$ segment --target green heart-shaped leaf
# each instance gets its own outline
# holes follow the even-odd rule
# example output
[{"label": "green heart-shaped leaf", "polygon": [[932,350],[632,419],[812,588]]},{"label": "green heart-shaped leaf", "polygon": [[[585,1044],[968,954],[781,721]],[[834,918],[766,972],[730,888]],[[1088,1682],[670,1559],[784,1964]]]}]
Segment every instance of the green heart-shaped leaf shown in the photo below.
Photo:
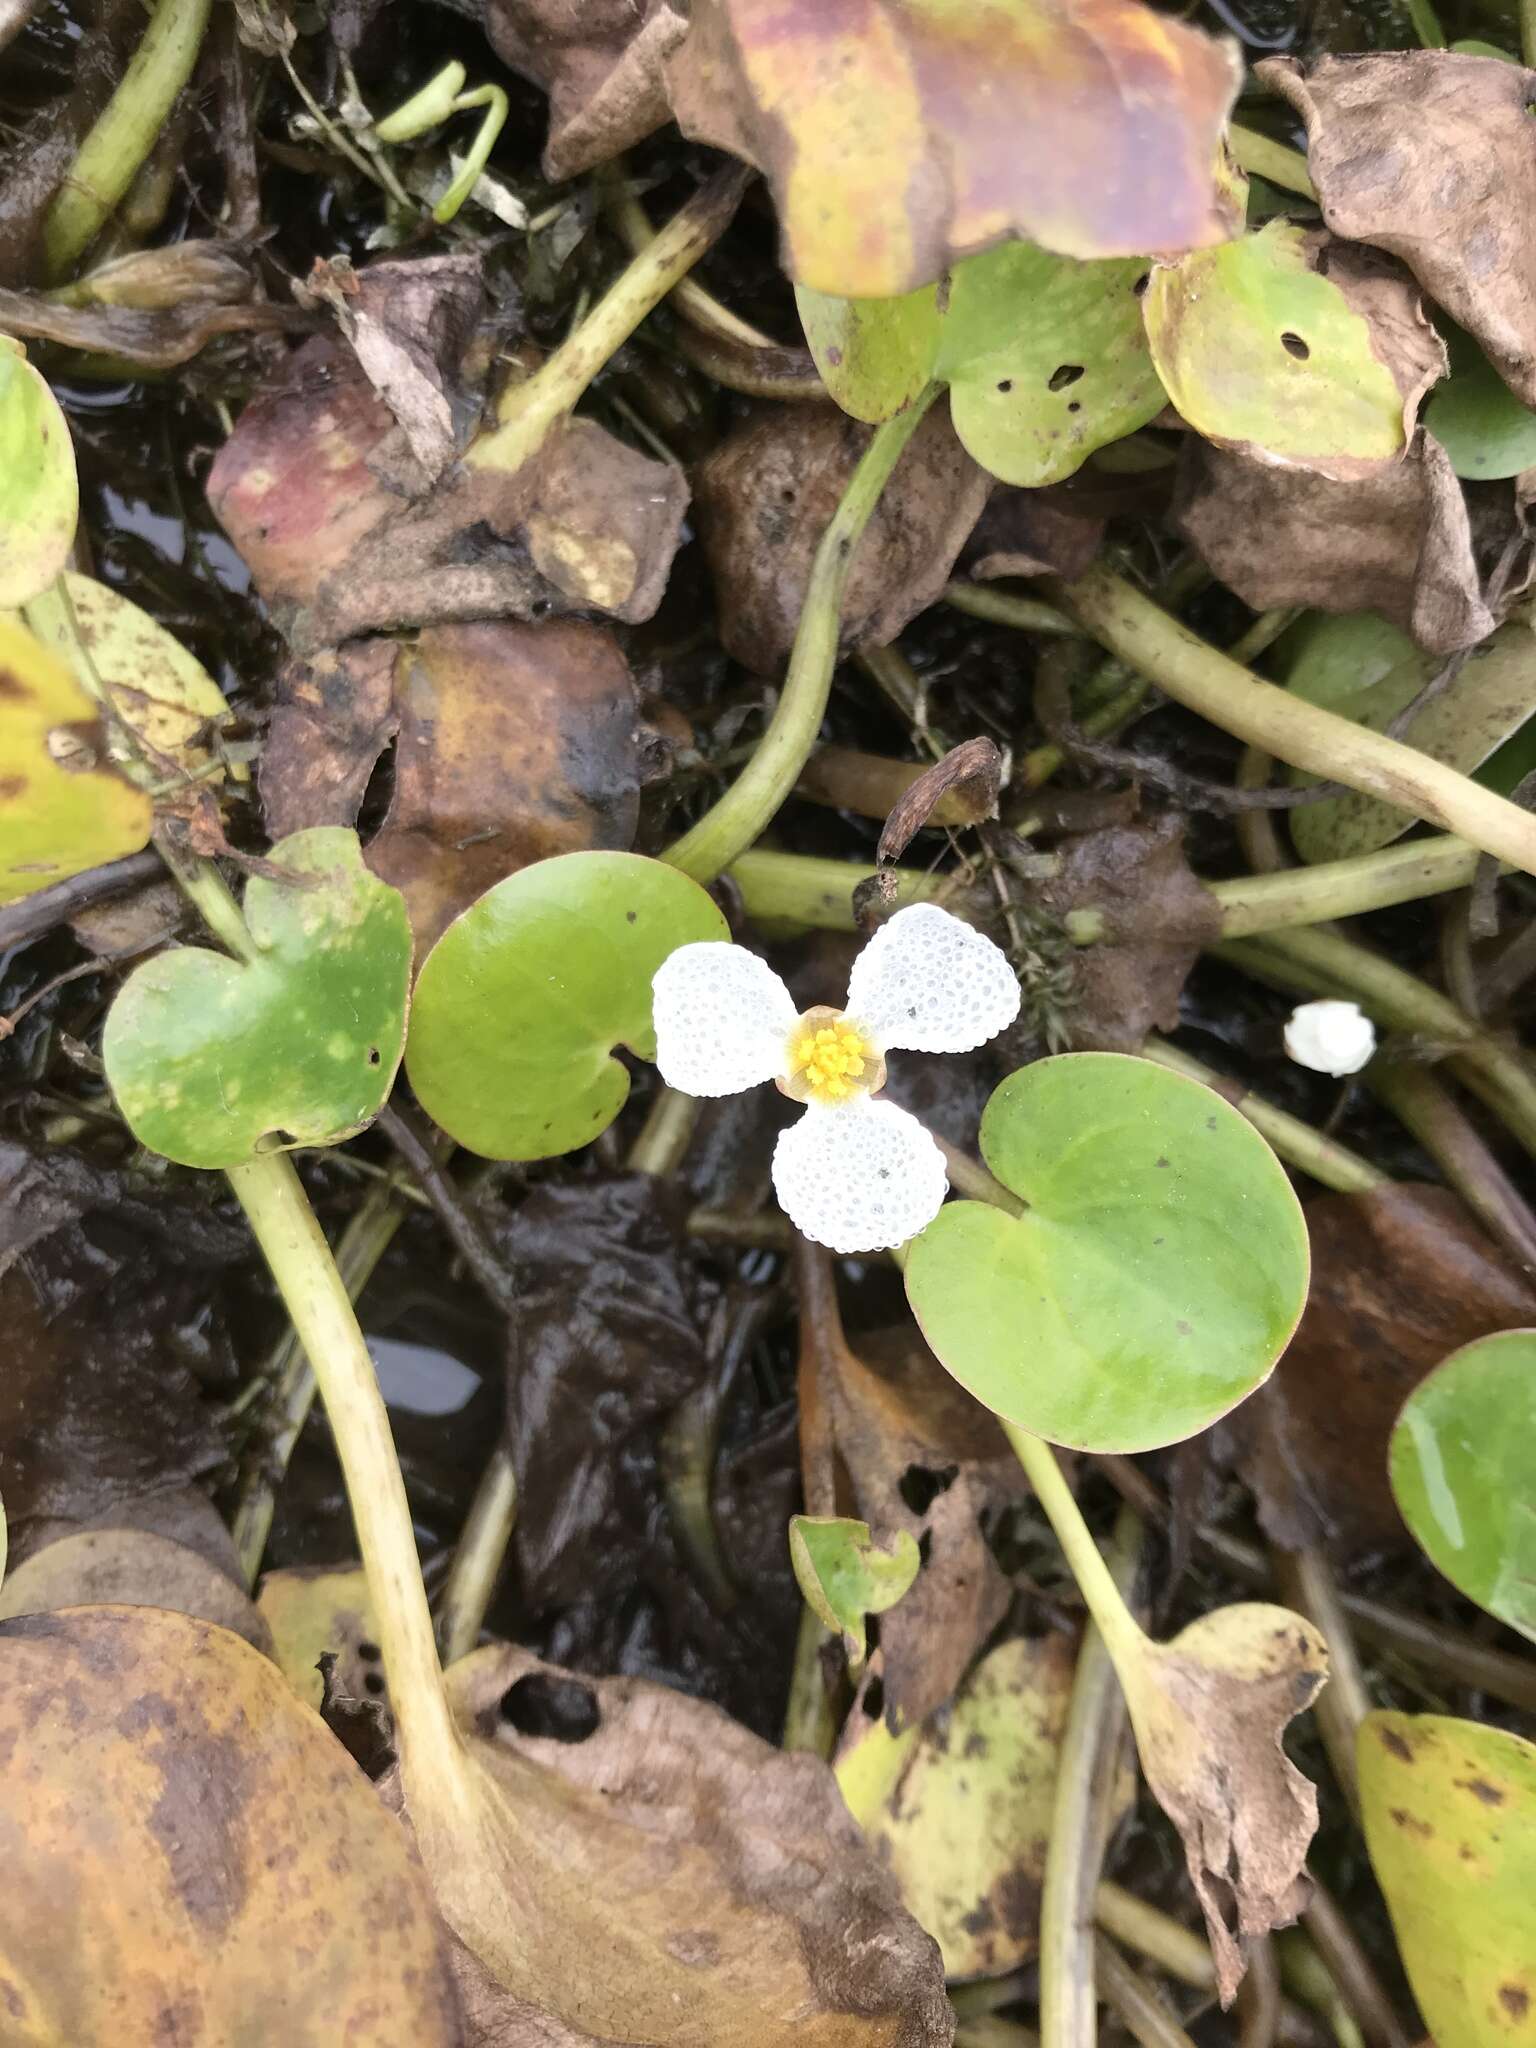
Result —
[{"label": "green heart-shaped leaf", "polygon": [[1436,1567],[1467,1596],[1536,1642],[1536,1395],[1536,1330],[1515,1330],[1484,1337],[1451,1354],[1411,1393],[1395,1425],[1389,1453],[1392,1491],[1407,1526]]},{"label": "green heart-shaped leaf", "polygon": [[1495,480],[1511,477],[1536,464],[1536,413],[1520,403],[1469,336],[1446,323],[1451,373],[1432,393],[1424,412],[1424,425],[1444,447],[1459,478]]},{"label": "green heart-shaped leaf", "polygon": [[1314,270],[1308,259],[1304,231],[1279,220],[1254,233],[1213,248],[1199,249],[1155,268],[1142,304],[1152,358],[1175,408],[1197,431],[1223,446],[1254,450],[1330,474],[1358,473],[1396,458],[1405,447],[1404,404],[1392,373],[1373,351],[1369,327],[1334,283]]},{"label": "green heart-shaped leaf", "polygon": [[892,299],[846,299],[795,286],[797,305],[807,344],[830,394],[845,413],[874,425],[892,417],[916,397],[930,380],[937,351],[941,318],[936,285]]},{"label": "green heart-shaped leaf", "polygon": [[1511,1732],[1450,1717],[1377,1711],[1362,1723],[1357,1743],[1363,1824],[1372,1863],[1385,1896],[1410,1984],[1437,2048],[1520,2048],[1536,2026],[1536,1746]]},{"label": "green heart-shaped leaf", "polygon": [[851,1662],[862,1664],[866,1649],[865,1616],[887,1611],[909,1590],[922,1563],[918,1543],[909,1530],[897,1531],[888,1550],[874,1543],[868,1523],[847,1518],[795,1515],[789,1522],[789,1547],[795,1576],[806,1602],[827,1628],[842,1634]]},{"label": "green heart-shaped leaf", "polygon": [[0,334],[0,609],[22,606],[48,586],[63,568],[74,538],[79,510],[77,473],[69,428],[48,383],[28,360],[20,342]]},{"label": "green heart-shaped leaf", "polygon": [[1082,1052],[1041,1060],[1011,1075],[994,1093],[981,1120],[981,1151],[993,1174],[1029,1206],[1020,1217],[978,1202],[950,1203],[909,1250],[906,1269],[907,1294],[929,1344],[955,1378],[998,1415],[1052,1442],[1096,1452],[1140,1451],[1183,1439],[1207,1427],[1261,1384],[1289,1339],[1305,1301],[1310,1256],[1300,1204],[1272,1151],[1236,1110],[1206,1087],[1135,1057]]},{"label": "green heart-shaped leaf", "polygon": [[0,617],[0,905],[73,875],[143,848],[154,824],[150,800],[103,761],[99,709],[68,669],[19,623]]},{"label": "green heart-shaped leaf", "polygon": [[256,956],[243,963],[198,947],[165,952],[136,969],[113,1004],[104,1033],[103,1056],[109,1082],[130,1128],[145,1146],[185,1165],[224,1169],[286,1144],[335,1144],[366,1126],[386,1100],[401,1058],[409,987],[411,935],[403,898],[364,867],[355,832],[328,826],[295,833],[274,847],[270,861],[293,874],[293,883],[257,876],[246,889],[245,915]]},{"label": "green heart-shaped leaf", "polygon": [[1009,244],[955,266],[935,373],[950,383],[952,424],[969,453],[991,473],[1012,485],[1039,488],[1073,474],[1093,451],[1146,425],[1167,401],[1148,349],[1137,289],[1148,273],[1141,259],[1079,262],[1024,244]]},{"label": "green heart-shaped leaf", "polygon": [[495,885],[456,919],[429,953],[416,983],[406,1057],[408,1076],[422,1106],[455,1141],[487,1158],[527,1160],[556,1156],[592,1141],[617,1117],[629,1093],[629,1073],[611,1054],[621,1043],[644,1059],[654,1057],[651,978],[670,953],[687,942],[728,940],[730,931],[719,909],[696,882],[661,862],[622,852],[578,852],[535,863]]}]

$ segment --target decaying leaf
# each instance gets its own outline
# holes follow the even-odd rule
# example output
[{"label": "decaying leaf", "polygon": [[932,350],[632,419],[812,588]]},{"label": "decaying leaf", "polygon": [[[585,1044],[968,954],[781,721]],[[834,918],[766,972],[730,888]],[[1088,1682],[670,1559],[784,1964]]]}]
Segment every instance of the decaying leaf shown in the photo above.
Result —
[{"label": "decaying leaf", "polygon": [[1496,620],[1482,598],[1465,499],[1443,449],[1422,428],[1404,459],[1372,477],[1341,483],[1300,470],[1283,470],[1194,440],[1186,448],[1174,519],[1217,576],[1256,610],[1303,605],[1333,612],[1376,611],[1401,626],[1427,651],[1444,654],[1475,644],[1493,630]]},{"label": "decaying leaf", "polygon": [[184,365],[215,340],[229,334],[269,334],[298,329],[312,324],[299,309],[261,302],[232,301],[224,294],[188,296],[170,304],[112,303],[65,305],[50,297],[0,288],[0,331],[88,353],[101,353],[146,370],[165,371]]},{"label": "decaying leaf", "polygon": [[[948,1979],[1000,1976],[1033,1962],[1038,1952],[1040,1891],[1051,1824],[1058,1751],[1075,1667],[1070,1639],[1055,1635],[1005,1641],[976,1667],[952,1702],[921,1725],[896,1735],[858,1699],[845,1725],[834,1767],[845,1801],[893,1875],[911,1914],[939,1941]],[[1122,1805],[1134,1790],[1127,1774]]]},{"label": "decaying leaf", "polygon": [[1336,244],[1329,237],[1276,220],[1249,236],[1154,267],[1142,306],[1157,373],[1180,414],[1209,442],[1260,461],[1345,481],[1374,474],[1400,458],[1412,436],[1423,396],[1447,368],[1446,348],[1426,316],[1416,286],[1384,258]]},{"label": "decaying leaf", "polygon": [[266,1656],[274,1647],[267,1624],[236,1581],[198,1552],[151,1530],[118,1527],[80,1531],[45,1545],[9,1574],[0,1590],[0,1621],[82,1606],[124,1606],[168,1610],[192,1616],[237,1634]]},{"label": "decaying leaf", "polygon": [[1313,1624],[1281,1607],[1244,1603],[1203,1615],[1167,1644],[1146,1643],[1141,1655],[1116,1659],[1147,1783],[1183,1838],[1189,1875],[1205,1915],[1222,2005],[1230,2005],[1245,1968],[1240,1943],[1293,1922],[1309,1895],[1303,1860],[1317,1825],[1317,1790],[1286,1758],[1281,1739],[1290,1720],[1308,1707],[1327,1678],[1327,1643]]},{"label": "decaying leaf", "polygon": [[882,861],[899,859],[918,830],[929,821],[941,801],[948,799],[948,822],[972,822],[995,817],[1004,761],[994,741],[983,735],[951,749],[912,783],[888,815],[878,843],[877,858]]},{"label": "decaying leaf", "polygon": [[319,1710],[325,1691],[318,1660],[327,1653],[336,1659],[333,1674],[337,1688],[350,1698],[384,1698],[386,1687],[371,1598],[361,1566],[331,1567],[323,1566],[272,1571],[263,1575],[255,1604],[272,1636],[272,1655],[298,1697]]},{"label": "decaying leaf", "polygon": [[789,274],[815,290],[857,297],[891,297],[938,279],[953,260],[1016,236],[1074,258],[1130,256],[1215,244],[1235,230],[1215,177],[1219,139],[1239,76],[1231,47],[1118,0],[995,0],[961,10],[939,1],[835,0],[787,14],[771,0],[698,0],[687,39],[667,65],[673,110],[686,134],[731,151],[764,169],[773,189]]},{"label": "decaying leaf", "polygon": [[1308,166],[1328,225],[1337,235],[1387,250],[1404,260],[1428,293],[1474,336],[1522,402],[1536,406],[1536,256],[1527,227],[1536,204],[1536,161],[1530,148],[1530,105],[1536,90],[1536,73],[1495,58],[1438,49],[1322,59],[1304,74],[1292,59],[1268,59],[1256,69],[1302,115],[1308,130]]},{"label": "decaying leaf", "polygon": [[0,1897],[0,1993],[8,2003],[7,2039],[18,2044],[266,2039],[305,2048],[352,2038],[385,2048],[457,2048],[456,1998],[429,1889],[404,1835],[362,1774],[266,1659],[227,1631],[181,1614],[114,1606],[27,1617],[0,1624],[0,1734],[9,1760],[0,1782],[0,1833],[6,1844],[7,1882]]},{"label": "decaying leaf", "polygon": [[274,841],[319,824],[355,824],[372,772],[400,724],[394,689],[399,647],[392,639],[357,639],[289,662],[278,675],[277,696],[259,769],[259,786],[267,832]]},{"label": "decaying leaf", "polygon": [[1315,1253],[1309,1301],[1295,1336],[1271,1378],[1255,1397],[1223,1424],[1271,1537],[1291,1549],[1321,1541],[1353,1553],[1406,1541],[1389,1488],[1387,1451],[1392,1428],[1406,1395],[1451,1351],[1481,1335],[1536,1322],[1536,1294],[1510,1263],[1494,1250],[1456,1196],[1442,1189],[1401,1182],[1358,1195],[1325,1194],[1305,1207]]},{"label": "decaying leaf", "polygon": [[422,1847],[447,1916],[507,1990],[587,2033],[668,2048],[709,2048],[736,2039],[767,2048],[942,2048],[954,2033],[937,1948],[900,1906],[894,1886],[844,1807],[829,1769],[813,1757],[781,1753],[709,1705],[639,1679],[579,1679],[512,1647],[491,1647],[459,1662],[447,1675],[457,1718],[469,1741],[487,1808],[498,1805],[510,1890],[503,1900],[449,1895],[461,1876],[447,1845]]},{"label": "decaying leaf", "polygon": [[73,446],[67,420],[48,382],[27,358],[25,349],[7,333],[0,330],[0,608],[23,605],[47,587],[66,562],[75,535],[79,509],[79,490]]},{"label": "decaying leaf", "polygon": [[993,492],[962,554],[961,563],[966,575],[979,581],[1054,573],[1071,581],[1084,574],[1098,553],[1106,523],[1104,511],[1090,496],[1079,492],[1077,479],[1063,485],[1028,490],[1007,488]]},{"label": "decaying leaf", "polygon": [[[720,639],[732,657],[759,674],[780,669],[794,641],[815,550],[869,439],[869,431],[830,406],[775,407],[725,437],[695,473],[700,536],[716,582]],[[884,646],[936,598],[988,495],[989,479],[960,446],[947,420],[932,410],[912,437],[853,555],[843,602],[843,640],[849,646]]]},{"label": "decaying leaf", "polygon": [[543,158],[545,176],[560,183],[612,158],[663,125],[670,116],[664,78],[664,61],[686,33],[688,17],[668,0],[489,0],[483,18],[486,36],[503,61],[549,93],[549,131]]},{"label": "decaying leaf", "polygon": [[1137,1053],[1151,1030],[1177,1028],[1182,989],[1203,948],[1219,934],[1221,916],[1214,900],[1190,868],[1184,852],[1184,825],[1177,812],[1165,811],[1141,823],[1107,826],[1071,837],[1060,846],[1058,871],[1039,888],[1043,904],[1058,917],[1085,910],[1097,911],[1102,919],[1101,937],[1074,954],[1066,1023],[1073,1049]]}]

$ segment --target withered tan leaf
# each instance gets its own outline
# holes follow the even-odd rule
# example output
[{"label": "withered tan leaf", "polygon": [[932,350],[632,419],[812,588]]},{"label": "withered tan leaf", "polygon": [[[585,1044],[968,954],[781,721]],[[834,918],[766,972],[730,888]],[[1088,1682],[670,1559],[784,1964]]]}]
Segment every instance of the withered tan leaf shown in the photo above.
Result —
[{"label": "withered tan leaf", "polygon": [[265,1655],[272,1655],[272,1639],[267,1624],[239,1584],[199,1552],[151,1529],[113,1527],[75,1532],[39,1548],[5,1578],[0,1588],[0,1621],[73,1607],[110,1605],[164,1609],[194,1616],[236,1633]]},{"label": "withered tan leaf", "polygon": [[0,1970],[6,2004],[5,2040],[13,2044],[280,2041],[288,2048],[327,2048],[348,2037],[378,2048],[458,2048],[457,2004],[430,1890],[402,1830],[316,1716],[294,1698],[276,1667],[231,1633],[181,1613],[104,1606],[28,1617],[0,1624],[0,1739],[9,1761],[0,1778],[0,1837],[6,1844],[7,1882],[0,1889]]},{"label": "withered tan leaf", "polygon": [[663,62],[687,31],[687,15],[667,0],[488,0],[483,18],[486,36],[504,62],[548,92],[549,130],[542,162],[546,178],[561,182],[610,159],[662,126],[669,117]]},{"label": "withered tan leaf", "polygon": [[888,815],[877,846],[878,860],[898,860],[918,830],[929,821],[941,802],[948,798],[948,822],[973,823],[996,816],[1004,760],[995,742],[983,735],[954,747],[913,781]]},{"label": "withered tan leaf", "polygon": [[1536,203],[1536,156],[1530,147],[1530,106],[1536,94],[1536,73],[1493,57],[1439,49],[1324,58],[1304,73],[1292,59],[1271,58],[1256,66],[1259,75],[1294,106],[1308,125],[1308,166],[1328,225],[1337,235],[1390,251],[1406,263],[1428,293],[1476,338],[1522,402],[1536,407],[1536,252],[1528,228]]},{"label": "withered tan leaf", "polygon": [[318,1710],[325,1695],[318,1660],[323,1653],[335,1656],[334,1679],[339,1690],[349,1698],[384,1697],[385,1685],[372,1603],[362,1566],[286,1568],[265,1574],[258,1589],[257,1607],[272,1636],[274,1659],[300,1699]]}]

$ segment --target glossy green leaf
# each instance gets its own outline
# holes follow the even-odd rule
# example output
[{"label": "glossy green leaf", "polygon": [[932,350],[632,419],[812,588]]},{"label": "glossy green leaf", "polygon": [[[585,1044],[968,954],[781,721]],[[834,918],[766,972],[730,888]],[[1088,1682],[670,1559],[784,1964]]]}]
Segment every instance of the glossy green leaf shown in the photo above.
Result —
[{"label": "glossy green leaf", "polygon": [[69,670],[28,631],[12,619],[0,618],[0,905],[93,867],[142,849],[154,823],[150,800],[106,763],[97,707]]},{"label": "glossy green leaf", "polygon": [[909,1590],[922,1563],[917,1542],[910,1531],[898,1531],[888,1549],[874,1543],[868,1523],[847,1518],[795,1515],[789,1522],[789,1548],[795,1576],[805,1601],[827,1628],[842,1634],[851,1662],[863,1663],[866,1647],[865,1616],[887,1611]]},{"label": "glossy green leaf", "polygon": [[1424,425],[1442,443],[1459,478],[1499,481],[1536,464],[1536,413],[1522,405],[1469,336],[1455,328],[1448,338],[1451,364],[1450,376],[1435,389],[1425,408]]},{"label": "glossy green leaf", "polygon": [[682,944],[730,938],[723,916],[699,884],[660,862],[621,852],[579,852],[538,862],[497,884],[455,920],[427,956],[416,985],[406,1060],[411,1083],[423,1107],[455,1141],[488,1158],[529,1159],[557,1156],[591,1141],[613,1121],[629,1095],[629,1075],[612,1053],[621,1044],[643,1058],[654,1057],[651,978],[668,955]]},{"label": "glossy green leaf", "polygon": [[1146,425],[1167,402],[1146,342],[1138,290],[1148,273],[1141,259],[1080,263],[1025,244],[1011,244],[955,266],[936,371],[950,383],[953,425],[966,450],[991,473],[1016,486],[1039,487],[1072,475],[1093,451]]},{"label": "glossy green leaf", "polygon": [[335,1144],[366,1126],[386,1100],[401,1058],[409,986],[411,935],[403,898],[364,867],[355,832],[330,827],[297,832],[275,846],[269,859],[295,879],[252,878],[245,894],[245,917],[257,956],[247,964],[199,947],[166,952],[141,965],[124,985],[108,1016],[102,1045],[107,1077],[132,1132],[148,1148],[191,1167],[224,1168],[290,1144]]},{"label": "glossy green leaf", "polygon": [[[109,753],[129,778],[151,789],[162,787],[178,773],[208,782],[223,779],[205,742],[208,727],[227,717],[230,709],[221,689],[201,663],[170,633],[119,592],[91,577],[68,571],[26,608],[26,625],[75,672],[82,686],[99,701],[107,699],[117,719],[144,743],[148,757],[108,719],[104,727]],[[235,778],[248,779],[248,771],[241,765]]]},{"label": "glossy green leaf", "polygon": [[1536,1330],[1514,1330],[1487,1336],[1453,1353],[1411,1393],[1394,1427],[1389,1454],[1392,1491],[1405,1522],[1433,1563],[1460,1591],[1536,1642]]},{"label": "glossy green leaf", "polygon": [[1219,445],[1253,451],[1329,474],[1358,474],[1394,459],[1405,447],[1403,400],[1390,369],[1374,354],[1368,322],[1352,309],[1339,287],[1310,267],[1303,230],[1277,220],[1254,234],[1156,266],[1142,304],[1151,355],[1172,402],[1188,424]]},{"label": "glossy green leaf", "polygon": [[79,505],[76,468],[69,428],[47,382],[28,360],[20,343],[0,333],[0,609],[21,606],[47,587],[63,568],[75,535]]},{"label": "glossy green leaf", "polygon": [[[1536,635],[1529,612],[1512,617],[1471,654],[1452,681],[1415,715],[1401,737],[1416,750],[1469,775],[1516,734],[1536,710]],[[1299,662],[1287,679],[1293,693],[1376,731],[1384,731],[1440,666],[1433,658],[1413,649],[1396,666],[1377,674],[1373,663],[1363,661],[1353,682],[1345,665]],[[1404,834],[1416,821],[1412,814],[1372,797],[1354,792],[1294,811],[1289,822],[1293,844],[1306,862],[1324,862],[1378,850]],[[1317,779],[1293,770],[1291,780],[1303,785]]]},{"label": "glossy green leaf", "polygon": [[937,352],[940,326],[937,285],[931,285],[892,299],[846,299],[796,286],[797,305],[807,344],[830,395],[844,412],[871,425],[891,418],[913,400],[929,382]]},{"label": "glossy green leaf", "polygon": [[1410,1985],[1437,2048],[1525,2048],[1536,2035],[1536,1745],[1501,1729],[1443,1716],[1374,1712],[1361,1725],[1357,1742],[1364,1829],[1372,1863],[1385,1895]]},{"label": "glossy green leaf", "polygon": [[907,1294],[930,1346],[957,1380],[994,1412],[1055,1443],[1100,1452],[1144,1450],[1195,1435],[1249,1394],[1265,1379],[1295,1327],[1305,1299],[1310,1255],[1300,1205],[1269,1146],[1232,1106],[1202,1085],[1135,1057],[1083,1052],[1042,1060],[1010,1076],[992,1096],[981,1121],[981,1151],[994,1176],[1029,1206],[1020,1217],[977,1201],[949,1204],[907,1253]]}]

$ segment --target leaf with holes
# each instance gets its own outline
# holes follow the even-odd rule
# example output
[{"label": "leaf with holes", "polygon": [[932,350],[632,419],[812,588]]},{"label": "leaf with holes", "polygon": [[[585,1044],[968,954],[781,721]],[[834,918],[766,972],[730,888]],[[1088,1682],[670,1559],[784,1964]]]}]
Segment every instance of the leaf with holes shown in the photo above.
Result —
[{"label": "leaf with holes", "polygon": [[485,1157],[523,1160],[557,1156],[590,1142],[612,1123],[629,1095],[629,1074],[612,1053],[621,1044],[645,1059],[654,1056],[651,978],[672,951],[688,942],[729,939],[726,920],[699,884],[660,862],[627,853],[593,851],[545,859],[498,883],[452,923],[428,955],[417,982],[406,1054],[408,1077],[424,1109],[459,1143]]},{"label": "leaf with holes", "polygon": [[[177,774],[207,782],[223,780],[223,771],[207,744],[208,733],[230,714],[223,691],[200,662],[151,617],[117,591],[91,577],[66,570],[55,585],[26,606],[27,626],[75,672],[83,688],[112,712],[151,751],[148,760],[119,731],[110,716],[105,725],[108,752],[126,776],[148,789],[160,787]],[[238,764],[233,771],[237,780],[248,780],[248,769]]]},{"label": "leaf with holes", "polygon": [[1390,1442],[1390,1472],[1393,1495],[1407,1525],[1432,1562],[1461,1592],[1536,1642],[1536,1518],[1531,1499],[1531,1477],[1536,1468],[1536,1330],[1513,1330],[1484,1337],[1452,1354],[1414,1389],[1403,1407]]},{"label": "leaf with holes", "polygon": [[9,619],[0,619],[0,905],[68,877],[143,848],[153,823],[150,801],[105,763],[97,708],[70,672],[27,629]]},{"label": "leaf with holes", "polygon": [[[1469,775],[1519,732],[1536,711],[1536,627],[1529,612],[1520,612],[1471,652],[1452,680],[1410,720],[1401,737],[1421,753]],[[1381,672],[1380,659],[1392,643],[1393,629],[1373,620],[1380,633],[1316,634],[1285,680],[1292,693],[1376,731],[1384,731],[1434,675],[1440,664],[1407,644],[1400,661]],[[1353,792],[1296,810],[1289,819],[1292,841],[1305,862],[1326,862],[1375,851],[1398,839],[1417,822],[1414,815],[1373,797]],[[1334,655],[1369,639],[1372,657],[1353,670]],[[1319,779],[1294,769],[1289,779],[1301,787]]]},{"label": "leaf with holes", "polygon": [[1152,359],[1174,405],[1191,426],[1216,444],[1342,480],[1363,476],[1400,457],[1407,443],[1404,396],[1390,366],[1373,346],[1373,328],[1334,281],[1314,268],[1314,238],[1285,221],[1274,221],[1255,234],[1155,266],[1142,304]]},{"label": "leaf with holes", "polygon": [[1452,374],[1433,394],[1424,411],[1425,426],[1445,448],[1458,477],[1472,480],[1499,480],[1536,466],[1536,413],[1520,402],[1469,336],[1453,328],[1448,341]]},{"label": "leaf with holes", "polygon": [[364,1128],[388,1097],[403,1045],[411,955],[410,929],[402,897],[364,867],[355,832],[334,826],[295,833],[275,846],[269,859],[293,879],[252,878],[244,906],[255,957],[239,962],[199,947],[166,952],[135,970],[109,1012],[102,1043],[106,1074],[120,1108],[139,1142],[179,1163],[206,1168],[229,1167],[286,1144],[334,1144]]},{"label": "leaf with holes", "polygon": [[73,447],[66,420],[46,380],[27,359],[24,347],[8,335],[0,334],[0,608],[20,607],[46,588],[65,566],[78,522],[79,492]]},{"label": "leaf with holes", "polygon": [[949,1204],[909,1250],[907,1293],[929,1345],[952,1374],[995,1413],[1052,1442],[1098,1452],[1134,1452],[1181,1440],[1207,1427],[1264,1381],[1296,1325],[1306,1296],[1309,1256],[1302,1211],[1283,1169],[1259,1134],[1220,1097],[1200,1084],[1128,1055],[1083,1052],[1039,1061],[1009,1077],[992,1096],[981,1121],[980,1147],[991,1172],[1028,1206],[1020,1216],[977,1201]]},{"label": "leaf with holes", "polygon": [[1438,2048],[1520,2048],[1536,2026],[1536,1746],[1511,1732],[1450,1717],[1377,1711],[1362,1723],[1357,1743],[1364,1830],[1371,1861],[1384,1893],[1413,1993]]},{"label": "leaf with holes", "polygon": [[868,1524],[847,1518],[795,1515],[789,1522],[789,1548],[796,1579],[807,1604],[828,1629],[841,1633],[851,1662],[862,1665],[866,1650],[865,1616],[887,1612],[909,1590],[921,1563],[918,1544],[909,1531],[898,1531],[888,1549],[873,1542]]}]

